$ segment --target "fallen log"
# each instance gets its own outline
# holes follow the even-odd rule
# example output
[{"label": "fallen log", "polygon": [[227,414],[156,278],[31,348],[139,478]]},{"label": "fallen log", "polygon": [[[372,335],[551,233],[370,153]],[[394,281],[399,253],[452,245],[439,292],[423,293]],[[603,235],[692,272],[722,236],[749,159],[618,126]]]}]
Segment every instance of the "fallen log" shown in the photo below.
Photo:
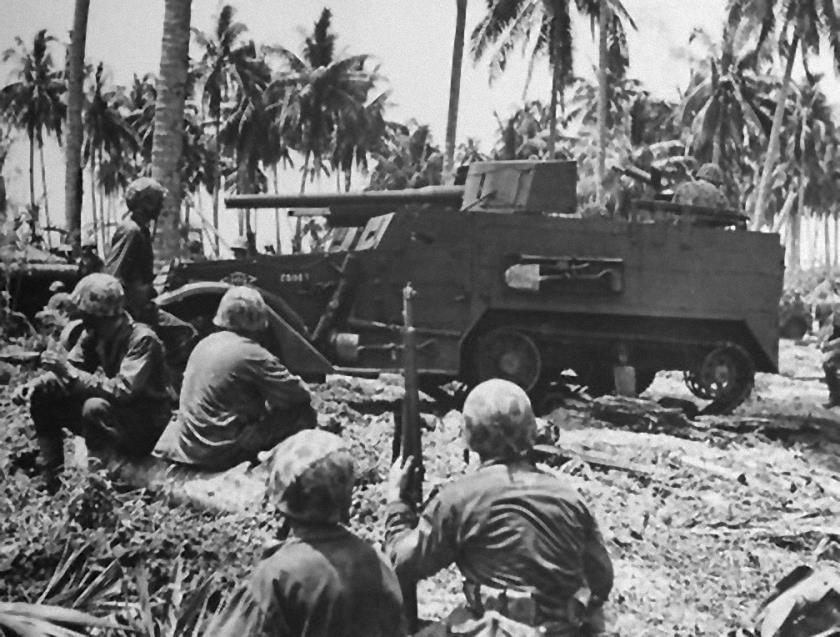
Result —
[{"label": "fallen log", "polygon": [[578,451],[546,444],[536,444],[532,449],[539,459],[546,459],[561,464],[573,460],[581,460],[593,466],[606,469],[617,470],[640,475],[649,476],[654,473],[653,469],[636,463],[619,460],[607,454],[589,451]]},{"label": "fallen log", "polygon": [[603,396],[593,400],[591,414],[595,418],[622,428],[643,432],[664,432],[689,428],[691,424],[681,409],[663,406],[656,402],[643,399],[618,396]]}]

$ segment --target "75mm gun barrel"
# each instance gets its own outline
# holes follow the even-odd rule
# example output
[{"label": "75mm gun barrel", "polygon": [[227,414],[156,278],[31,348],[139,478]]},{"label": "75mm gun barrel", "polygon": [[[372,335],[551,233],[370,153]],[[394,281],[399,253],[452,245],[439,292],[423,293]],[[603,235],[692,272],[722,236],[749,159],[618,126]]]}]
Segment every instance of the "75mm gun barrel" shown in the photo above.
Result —
[{"label": "75mm gun barrel", "polygon": [[400,206],[414,204],[430,204],[447,205],[460,207],[464,193],[464,186],[428,186],[423,188],[415,189],[387,191],[370,191],[351,193],[305,194],[255,194],[235,195],[225,199],[226,208],[331,208],[373,206]]}]

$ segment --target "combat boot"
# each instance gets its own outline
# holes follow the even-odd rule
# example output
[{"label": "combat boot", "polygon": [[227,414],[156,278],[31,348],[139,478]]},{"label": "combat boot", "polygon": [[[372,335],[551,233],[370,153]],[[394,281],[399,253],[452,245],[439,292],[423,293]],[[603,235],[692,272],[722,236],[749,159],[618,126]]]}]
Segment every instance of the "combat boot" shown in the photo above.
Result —
[{"label": "combat boot", "polygon": [[44,475],[46,488],[49,494],[54,494],[61,488],[61,475],[63,471],[64,458],[62,439],[49,436],[38,436],[38,442],[44,466]]}]

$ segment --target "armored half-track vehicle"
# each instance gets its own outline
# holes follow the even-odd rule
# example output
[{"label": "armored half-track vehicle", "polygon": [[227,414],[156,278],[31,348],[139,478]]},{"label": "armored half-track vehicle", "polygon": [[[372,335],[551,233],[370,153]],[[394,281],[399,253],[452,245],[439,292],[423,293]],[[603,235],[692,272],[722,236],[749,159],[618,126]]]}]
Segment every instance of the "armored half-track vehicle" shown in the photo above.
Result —
[{"label": "armored half-track vehicle", "polygon": [[292,208],[295,215],[325,215],[336,236],[326,252],[183,264],[168,270],[159,304],[204,328],[228,284],[249,284],[261,290],[275,314],[270,341],[291,369],[308,377],[334,372],[367,375],[400,370],[401,289],[409,281],[417,291],[414,305],[420,379],[426,389],[455,380],[468,386],[492,376],[514,380],[540,401],[571,373],[595,395],[612,391],[616,362],[625,360],[636,369],[637,390],[642,391],[660,370],[684,370],[688,387],[699,397],[738,403],[751,391],[755,370],[776,372],[778,351],[778,305],[782,288],[783,252],[777,235],[747,231],[740,214],[661,202],[638,202],[645,213],[630,219],[582,218],[577,211],[575,163],[519,161],[472,163],[464,185],[395,191],[299,196],[241,195],[227,199],[228,208]]}]

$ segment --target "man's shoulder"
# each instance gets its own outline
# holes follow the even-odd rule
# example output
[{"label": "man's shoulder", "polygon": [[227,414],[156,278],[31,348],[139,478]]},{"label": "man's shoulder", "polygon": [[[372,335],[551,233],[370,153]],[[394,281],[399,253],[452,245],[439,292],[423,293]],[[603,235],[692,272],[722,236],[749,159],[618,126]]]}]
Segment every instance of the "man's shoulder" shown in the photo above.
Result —
[{"label": "man's shoulder", "polygon": [[114,233],[112,241],[122,238],[137,235],[142,235],[142,228],[135,220],[128,216],[121,221],[116,227]]},{"label": "man's shoulder", "polygon": [[480,467],[477,471],[467,474],[443,487],[440,492],[440,499],[449,504],[484,496],[492,497],[497,496],[502,497],[512,489],[526,487],[530,490],[549,493],[558,500],[562,500],[573,506],[583,506],[583,500],[579,493],[554,474],[534,466],[526,465],[514,468],[504,464],[493,464]]},{"label": "man's shoulder", "polygon": [[210,334],[204,337],[196,346],[205,349],[215,349],[219,351],[224,350],[226,355],[240,355],[244,357],[271,357],[275,356],[271,352],[254,340],[228,330],[222,330]]}]

